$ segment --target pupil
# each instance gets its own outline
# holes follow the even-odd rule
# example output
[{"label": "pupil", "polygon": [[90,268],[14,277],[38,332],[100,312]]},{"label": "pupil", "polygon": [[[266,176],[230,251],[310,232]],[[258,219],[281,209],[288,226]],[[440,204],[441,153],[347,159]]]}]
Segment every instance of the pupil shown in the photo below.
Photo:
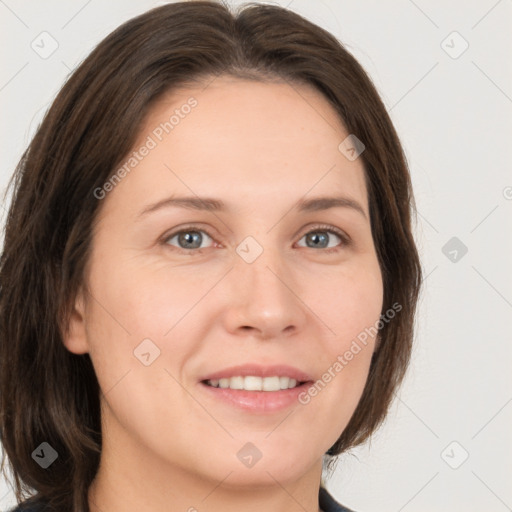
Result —
[{"label": "pupil", "polygon": [[[200,233],[196,232],[192,231],[193,232],[189,232],[182,234],[181,239],[185,241],[186,244],[193,243],[194,241],[194,235],[190,235],[190,233],[191,233],[195,234],[196,240],[197,243],[197,238],[199,234]],[[199,244],[200,246],[200,242],[199,240]]]},{"label": "pupil", "polygon": [[315,233],[316,234],[312,234],[310,238],[314,242],[315,246],[318,246],[318,243],[317,243],[322,237],[326,242],[326,235],[324,234],[319,235]]}]

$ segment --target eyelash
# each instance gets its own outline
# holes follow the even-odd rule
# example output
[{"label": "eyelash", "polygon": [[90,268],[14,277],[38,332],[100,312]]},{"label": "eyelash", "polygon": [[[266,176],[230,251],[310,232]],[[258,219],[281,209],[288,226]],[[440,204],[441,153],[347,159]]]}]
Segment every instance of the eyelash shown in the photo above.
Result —
[{"label": "eyelash", "polygon": [[[178,251],[178,253],[191,255],[196,254],[202,254],[204,249],[182,249],[175,246],[171,246],[167,242],[174,237],[183,233],[194,232],[201,232],[205,233],[214,241],[214,237],[205,229],[197,227],[199,226],[190,225],[168,235],[164,235],[162,239],[162,244],[170,247],[174,250]],[[328,253],[332,253],[340,251],[344,247],[351,245],[351,240],[345,233],[338,229],[328,225],[319,225],[301,235],[301,239],[305,236],[311,233],[322,232],[332,233],[338,236],[343,241],[340,245],[330,248],[324,248],[323,251]]]}]

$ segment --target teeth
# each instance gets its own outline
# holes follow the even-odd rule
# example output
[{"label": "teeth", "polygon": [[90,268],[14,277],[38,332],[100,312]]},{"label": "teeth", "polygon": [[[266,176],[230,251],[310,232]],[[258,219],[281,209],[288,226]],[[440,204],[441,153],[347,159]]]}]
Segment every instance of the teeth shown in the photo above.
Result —
[{"label": "teeth", "polygon": [[296,387],[298,383],[296,379],[290,378],[286,376],[273,376],[264,378],[256,376],[235,376],[230,378],[212,379],[206,382],[211,386],[225,389],[228,388],[236,390],[263,391],[277,391]]},{"label": "teeth", "polygon": [[248,376],[244,377],[244,384],[243,388],[246,390],[257,391],[261,391],[263,386],[263,380],[269,380],[267,379],[262,379],[261,377],[251,376]]},{"label": "teeth", "polygon": [[279,382],[281,390],[282,389],[287,389],[289,384],[290,378],[285,376],[283,377],[279,377]]},{"label": "teeth", "polygon": [[228,382],[229,387],[232,389],[244,389],[244,377],[240,377],[236,376],[238,377],[233,377],[229,379],[226,379]]}]

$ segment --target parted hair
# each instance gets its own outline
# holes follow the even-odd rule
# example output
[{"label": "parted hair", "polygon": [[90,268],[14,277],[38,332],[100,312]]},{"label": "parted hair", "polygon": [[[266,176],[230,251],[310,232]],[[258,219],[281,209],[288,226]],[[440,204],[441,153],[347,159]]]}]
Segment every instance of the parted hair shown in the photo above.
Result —
[{"label": "parted hair", "polygon": [[[90,256],[92,231],[101,203],[92,191],[105,184],[130,151],[152,106],[164,93],[225,75],[254,81],[312,85],[328,100],[346,129],[366,145],[361,157],[364,166],[372,234],[383,279],[383,313],[398,302],[402,310],[379,330],[379,344],[372,357],[368,378],[361,398],[349,423],[325,456],[331,458],[365,441],[382,424],[395,392],[406,372],[413,344],[414,321],[421,281],[421,266],[411,227],[415,209],[408,164],[396,131],[375,86],[360,64],[333,35],[290,10],[274,5],[252,3],[233,9],[218,1],[174,2],[151,10],[124,23],[104,39],[70,75],[53,102],[16,167],[5,194],[11,193],[3,234],[3,248],[0,257],[0,434],[4,451],[1,468],[8,481],[7,466],[12,476],[17,502],[33,497],[46,502],[50,510],[88,512],[88,489],[98,469],[101,452],[100,390],[89,354],[75,355],[62,344],[77,292],[84,283],[85,269]],[[44,441],[58,453],[58,458],[44,470],[32,455]]]}]

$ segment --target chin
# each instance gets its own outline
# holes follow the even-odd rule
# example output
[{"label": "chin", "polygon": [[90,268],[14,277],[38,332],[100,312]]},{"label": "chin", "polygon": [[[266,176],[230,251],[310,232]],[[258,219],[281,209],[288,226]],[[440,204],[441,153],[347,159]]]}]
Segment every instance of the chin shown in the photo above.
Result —
[{"label": "chin", "polygon": [[[265,488],[276,485],[276,481],[285,487],[288,482],[294,482],[300,479],[308,470],[307,466],[294,464],[295,461],[288,460],[285,454],[281,458],[281,462],[277,464],[274,459],[265,461],[261,459],[251,468],[245,467],[239,464],[233,465],[226,471],[226,475],[231,471],[229,475],[223,483],[223,486],[230,488],[246,488],[257,489],[258,487]],[[218,473],[216,477],[218,480]]]},{"label": "chin", "polygon": [[[227,449],[222,451],[218,456],[223,458],[215,472],[215,478],[219,480],[219,475],[229,475],[224,482],[227,486],[240,487],[249,486],[253,488],[260,486],[262,487],[275,486],[277,481],[282,485],[297,481],[317,464],[321,467],[323,452],[321,447],[308,446],[305,440],[293,442],[286,438],[284,431],[280,437],[277,432],[272,433],[267,440],[263,439],[269,432],[265,432],[258,436],[248,437],[246,442],[242,442],[243,437],[238,437],[235,450]],[[230,451],[233,455],[229,455]]]}]

